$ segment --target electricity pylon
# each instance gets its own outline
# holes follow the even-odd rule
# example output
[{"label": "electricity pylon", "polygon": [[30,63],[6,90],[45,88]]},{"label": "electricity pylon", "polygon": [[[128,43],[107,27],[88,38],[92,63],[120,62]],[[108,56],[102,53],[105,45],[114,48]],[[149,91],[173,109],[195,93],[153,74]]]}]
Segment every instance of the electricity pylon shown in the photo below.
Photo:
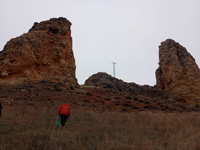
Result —
[{"label": "electricity pylon", "polygon": [[115,77],[115,66],[116,62],[111,62],[113,65],[113,77]]}]

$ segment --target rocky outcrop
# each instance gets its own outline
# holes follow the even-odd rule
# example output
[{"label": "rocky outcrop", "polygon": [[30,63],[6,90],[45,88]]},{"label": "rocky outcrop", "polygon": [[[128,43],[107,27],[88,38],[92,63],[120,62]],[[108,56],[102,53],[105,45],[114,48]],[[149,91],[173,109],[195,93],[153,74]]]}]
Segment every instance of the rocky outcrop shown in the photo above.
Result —
[{"label": "rocky outcrop", "polygon": [[157,81],[156,85],[157,89],[161,90],[167,93],[169,97],[177,101],[187,102],[192,103],[200,103],[200,71],[193,57],[189,54],[185,48],[178,43],[173,40],[169,39],[163,42],[162,42],[159,48],[159,67],[156,71],[156,77]]},{"label": "rocky outcrop", "polygon": [[109,75],[106,73],[98,72],[100,73],[95,74],[90,77],[85,81],[85,85],[96,86],[113,89],[123,92],[127,92],[136,95],[140,95],[150,97],[159,97],[163,95],[160,91],[157,90],[153,87],[146,85],[142,86],[134,83],[127,83],[123,81],[113,77],[110,75]]},{"label": "rocky outcrop", "polygon": [[33,27],[26,33],[16,38],[10,40],[5,46],[2,52],[0,52],[0,85],[4,84],[5,85],[11,84],[14,85],[24,82],[37,81],[50,81],[61,82],[68,88],[73,88],[77,86],[77,80],[75,76],[75,68],[76,70],[74,55],[73,56],[72,44],[71,29],[70,31],[71,23],[67,19],[60,17],[62,18],[55,18],[39,23],[34,23]]},{"label": "rocky outcrop", "polygon": [[163,42],[162,42],[159,48],[159,67],[156,71],[156,76],[157,82],[155,88],[147,85],[141,86],[134,83],[127,83],[113,77],[105,73],[98,73],[90,77],[86,80],[85,85],[99,86],[113,89],[118,90],[124,92],[128,92],[133,94],[146,96],[146,97],[167,99],[178,102],[187,102],[192,104],[196,104],[198,107],[200,103],[200,71],[193,57],[189,54],[185,48],[178,43],[173,40],[169,39]]}]

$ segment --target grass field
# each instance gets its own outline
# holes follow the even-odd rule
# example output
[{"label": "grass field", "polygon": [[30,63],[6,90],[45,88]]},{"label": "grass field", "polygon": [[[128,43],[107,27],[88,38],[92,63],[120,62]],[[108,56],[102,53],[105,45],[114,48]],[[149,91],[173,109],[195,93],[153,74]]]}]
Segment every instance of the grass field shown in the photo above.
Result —
[{"label": "grass field", "polygon": [[0,121],[0,150],[200,150],[200,113],[175,113],[153,112],[139,112],[135,113],[115,112],[102,112],[86,110],[81,110],[77,108],[71,108],[71,117],[67,122],[66,126],[62,129],[56,127],[57,111],[58,106],[46,107],[37,107],[29,105],[25,106],[4,106],[2,117]]}]

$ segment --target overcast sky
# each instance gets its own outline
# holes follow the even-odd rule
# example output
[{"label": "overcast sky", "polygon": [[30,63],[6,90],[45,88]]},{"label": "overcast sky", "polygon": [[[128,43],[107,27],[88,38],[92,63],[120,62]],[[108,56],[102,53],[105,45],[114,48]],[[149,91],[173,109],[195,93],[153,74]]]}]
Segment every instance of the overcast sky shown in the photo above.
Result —
[{"label": "overcast sky", "polygon": [[106,72],[113,76],[113,67],[111,62],[116,62],[116,77],[127,82],[134,82],[141,85],[147,84],[152,85],[156,85],[155,71],[158,67],[158,47],[161,42],[169,38],[173,39],[185,47],[192,56],[196,59],[196,63],[200,66],[200,0],[0,0],[0,50],[2,50],[7,41],[25,33],[31,28],[34,22],[39,22],[56,17],[64,17],[72,22],[72,27],[73,49],[76,62],[76,76],[80,84],[83,84],[88,77],[98,72]]}]

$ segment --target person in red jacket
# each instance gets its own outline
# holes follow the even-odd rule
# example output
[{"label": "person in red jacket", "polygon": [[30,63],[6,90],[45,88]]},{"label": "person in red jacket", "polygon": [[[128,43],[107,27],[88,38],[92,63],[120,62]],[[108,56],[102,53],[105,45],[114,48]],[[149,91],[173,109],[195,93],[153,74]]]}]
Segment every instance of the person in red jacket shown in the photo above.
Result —
[{"label": "person in red jacket", "polygon": [[60,106],[58,110],[58,115],[60,116],[61,122],[62,127],[64,127],[64,126],[66,122],[68,118],[69,120],[70,114],[70,109],[68,104],[64,104]]}]

